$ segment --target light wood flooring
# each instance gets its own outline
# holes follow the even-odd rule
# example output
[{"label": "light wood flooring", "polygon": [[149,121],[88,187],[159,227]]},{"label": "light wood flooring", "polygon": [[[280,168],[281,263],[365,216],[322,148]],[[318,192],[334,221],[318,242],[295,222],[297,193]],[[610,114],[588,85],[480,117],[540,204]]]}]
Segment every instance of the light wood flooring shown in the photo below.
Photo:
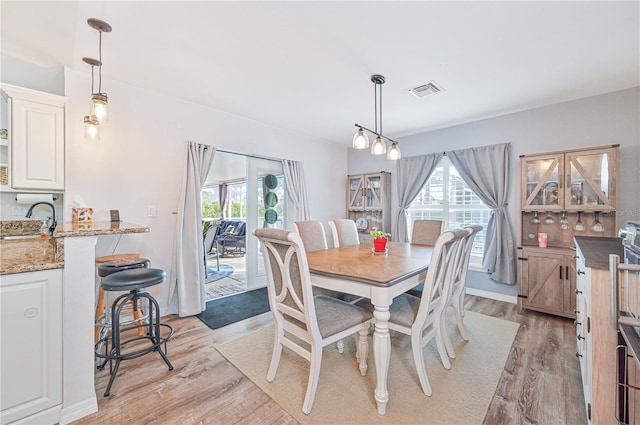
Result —
[{"label": "light wood flooring", "polygon": [[[292,417],[215,350],[212,345],[230,340],[272,323],[271,312],[212,331],[196,317],[181,318],[169,315],[163,319],[175,328],[175,335],[168,345],[168,354],[175,368],[171,373],[156,354],[123,362],[109,397],[102,396],[109,377],[107,370],[96,372],[96,387],[99,411],[73,423],[77,425],[86,424],[293,424],[298,423]],[[575,356],[576,340],[574,325],[570,320],[534,312],[518,313],[515,305],[467,295],[466,306],[468,310],[521,323],[509,357],[484,421],[486,425],[509,424],[587,424],[578,361]],[[429,423],[423,418],[416,418],[419,423]]]}]

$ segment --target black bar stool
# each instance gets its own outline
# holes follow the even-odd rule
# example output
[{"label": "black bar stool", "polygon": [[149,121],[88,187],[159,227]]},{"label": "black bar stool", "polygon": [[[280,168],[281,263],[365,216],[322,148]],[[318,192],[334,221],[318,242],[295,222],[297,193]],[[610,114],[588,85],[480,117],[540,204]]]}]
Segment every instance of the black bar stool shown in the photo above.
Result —
[{"label": "black bar stool", "polygon": [[[110,372],[111,376],[104,395],[109,396],[111,387],[116,376],[121,361],[139,357],[154,351],[158,352],[168,366],[169,370],[173,370],[173,366],[165,353],[166,349],[166,342],[172,337],[174,330],[170,325],[160,323],[160,308],[155,298],[144,289],[164,282],[166,278],[165,270],[150,268],[136,268],[112,273],[103,279],[101,285],[105,291],[130,291],[117,297],[114,302],[111,309],[112,324],[110,336],[104,337],[107,347],[104,354],[96,351],[96,356],[110,362]],[[135,322],[129,326],[120,327],[120,314],[127,303],[132,302],[135,310],[142,299],[146,299],[149,303],[148,320],[143,323]],[[121,339],[121,332],[141,327],[146,328],[146,335],[133,337],[125,340]],[[148,340],[149,344],[136,345],[131,351],[123,352],[123,346],[141,340]],[[161,336],[161,328],[169,329],[165,336]],[[165,343],[165,352],[160,346]],[[111,343],[111,349],[109,349],[109,339]]]}]

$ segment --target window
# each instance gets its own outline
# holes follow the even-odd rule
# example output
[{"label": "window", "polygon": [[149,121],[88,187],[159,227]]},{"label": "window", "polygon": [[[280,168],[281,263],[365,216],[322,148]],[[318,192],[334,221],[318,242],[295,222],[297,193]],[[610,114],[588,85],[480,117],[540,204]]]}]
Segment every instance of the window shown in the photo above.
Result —
[{"label": "window", "polygon": [[409,208],[409,236],[411,233],[413,220],[428,219],[445,220],[447,229],[461,228],[474,224],[483,225],[483,230],[475,236],[471,254],[470,265],[477,267],[481,267],[487,225],[489,220],[491,211],[473,192],[463,180],[455,168],[447,158],[443,158],[414,201]]}]

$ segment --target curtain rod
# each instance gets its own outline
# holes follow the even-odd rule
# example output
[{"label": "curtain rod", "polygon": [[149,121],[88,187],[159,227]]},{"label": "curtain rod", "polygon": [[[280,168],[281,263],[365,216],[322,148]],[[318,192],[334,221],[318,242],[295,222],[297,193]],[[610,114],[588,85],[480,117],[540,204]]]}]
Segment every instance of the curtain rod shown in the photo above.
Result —
[{"label": "curtain rod", "polygon": [[229,154],[238,155],[252,158],[266,160],[278,162],[282,162],[282,159],[280,159],[269,157],[252,154],[248,154],[236,151],[228,150],[229,149],[216,148],[216,152],[228,153]]}]

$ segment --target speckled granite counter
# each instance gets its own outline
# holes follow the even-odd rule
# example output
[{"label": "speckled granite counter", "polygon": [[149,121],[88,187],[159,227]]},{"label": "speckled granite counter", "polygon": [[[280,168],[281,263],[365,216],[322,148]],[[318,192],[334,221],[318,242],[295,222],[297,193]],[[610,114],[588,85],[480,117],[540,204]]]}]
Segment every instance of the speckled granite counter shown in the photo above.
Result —
[{"label": "speckled granite counter", "polygon": [[585,265],[590,268],[608,270],[609,268],[609,254],[616,254],[623,258],[624,256],[622,242],[622,238],[600,237],[575,236],[574,239],[578,248],[585,258]]},{"label": "speckled granite counter", "polygon": [[38,233],[43,223],[39,220],[16,220],[0,222],[0,249],[0,275],[37,271],[60,268],[64,268],[64,237],[77,237],[150,232],[149,228],[128,223],[95,222],[89,225],[84,224],[70,223],[59,224],[52,237]]},{"label": "speckled granite counter", "polygon": [[124,222],[94,222],[90,224],[83,224],[66,222],[61,225],[59,224],[53,235],[55,238],[66,237],[97,236],[104,235],[127,234],[132,233],[146,233],[150,231],[149,227],[146,227]]}]

